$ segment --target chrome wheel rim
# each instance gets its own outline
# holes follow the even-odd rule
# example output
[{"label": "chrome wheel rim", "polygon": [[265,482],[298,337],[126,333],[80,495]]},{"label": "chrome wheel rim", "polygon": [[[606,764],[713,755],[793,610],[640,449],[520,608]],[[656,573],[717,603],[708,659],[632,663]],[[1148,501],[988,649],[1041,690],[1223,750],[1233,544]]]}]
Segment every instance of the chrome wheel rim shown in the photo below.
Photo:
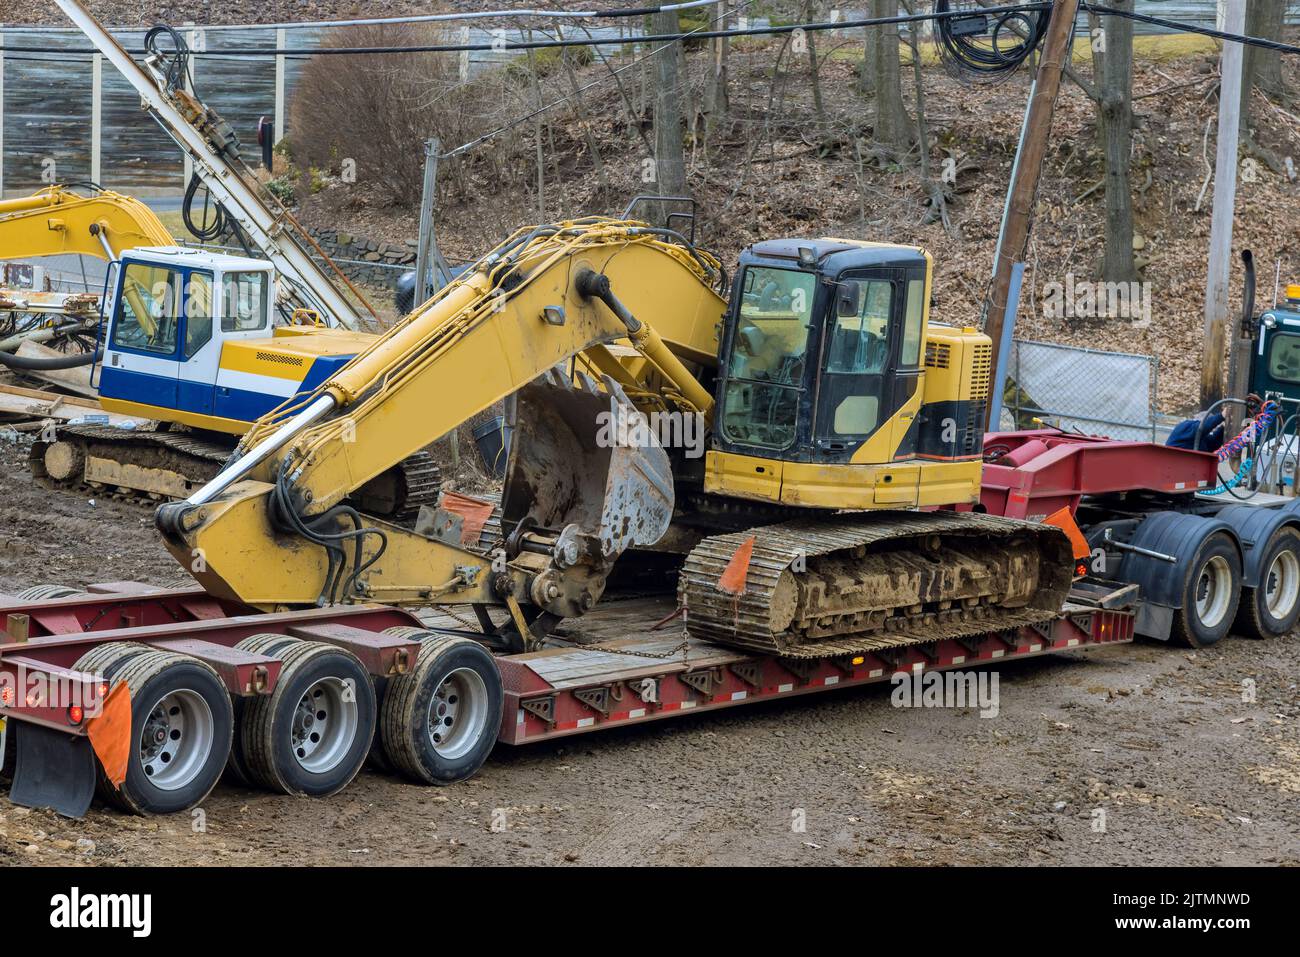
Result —
[{"label": "chrome wheel rim", "polygon": [[1202,568],[1196,584],[1195,601],[1198,620],[1207,628],[1216,628],[1224,619],[1231,601],[1232,581],[1231,570],[1225,557],[1216,555],[1210,558]]},{"label": "chrome wheel rim", "polygon": [[318,774],[327,772],[343,761],[353,744],[359,724],[358,706],[354,690],[343,679],[331,676],[316,682],[301,697],[295,708],[291,733],[291,749],[297,763],[306,771]]},{"label": "chrome wheel rim", "polygon": [[194,690],[180,689],[161,697],[149,711],[138,741],[138,756],[145,775],[152,785],[162,790],[173,791],[185,787],[197,777],[210,756],[215,738],[213,714],[206,700]]},{"label": "chrome wheel rim", "polygon": [[1265,581],[1265,605],[1271,617],[1278,620],[1286,619],[1293,611],[1300,596],[1300,561],[1294,551],[1285,549],[1276,555],[1268,570]]},{"label": "chrome wheel rim", "polygon": [[468,668],[459,668],[449,673],[439,685],[430,703],[427,726],[429,736],[436,753],[445,759],[457,759],[472,751],[484,732],[488,719],[488,695],[486,683],[476,671]]}]

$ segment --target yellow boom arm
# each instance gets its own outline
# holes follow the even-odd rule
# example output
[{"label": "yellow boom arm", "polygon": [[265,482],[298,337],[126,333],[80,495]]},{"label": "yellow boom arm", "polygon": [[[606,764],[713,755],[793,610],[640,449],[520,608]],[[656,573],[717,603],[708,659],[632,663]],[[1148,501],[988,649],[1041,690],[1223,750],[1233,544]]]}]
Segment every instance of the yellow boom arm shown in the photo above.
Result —
[{"label": "yellow boom arm", "polygon": [[61,254],[83,254],[105,259],[117,258],[124,250],[141,246],[172,246],[175,240],[165,226],[146,205],[131,197],[108,191],[87,197],[55,184],[28,197],[0,201],[0,259],[28,258]]},{"label": "yellow boom arm", "polygon": [[[712,399],[691,368],[716,363],[718,327],[727,304],[711,286],[721,271],[713,258],[667,241],[657,231],[641,224],[595,219],[521,231],[354,359],[311,395],[257,422],[241,444],[241,457],[189,500],[160,508],[158,522],[174,555],[190,568],[201,553],[203,568],[194,572],[209,590],[262,606],[309,604],[330,593],[335,564],[322,544],[329,522],[352,523],[349,550],[364,527],[366,548],[345,556],[355,572],[339,596],[415,602],[456,590],[462,601],[496,602],[516,593],[563,616],[598,596],[609,564],[629,544],[649,544],[665,529],[672,510],[672,477],[663,451],[597,448],[591,440],[601,410],[616,414],[619,406],[708,412]],[[562,385],[542,399],[536,416],[519,418],[549,423],[540,439],[551,459],[524,463],[530,443],[517,436],[511,476],[522,473],[534,498],[548,500],[531,517],[550,530],[570,527],[566,541],[527,540],[504,572],[492,577],[482,555],[361,515],[343,522],[340,503],[359,486],[508,396],[524,396],[546,375]],[[556,586],[552,545],[583,584],[579,591]],[[574,489],[595,482],[595,495],[574,495]],[[634,514],[657,516],[640,527]]]}]

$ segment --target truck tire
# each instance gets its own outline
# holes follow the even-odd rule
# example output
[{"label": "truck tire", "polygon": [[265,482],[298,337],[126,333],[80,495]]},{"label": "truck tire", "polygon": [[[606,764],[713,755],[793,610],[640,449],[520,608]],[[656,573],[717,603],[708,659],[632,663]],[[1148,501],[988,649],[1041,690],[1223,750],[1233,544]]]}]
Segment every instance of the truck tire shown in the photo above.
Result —
[{"label": "truck tire", "polygon": [[369,674],[355,656],[340,648],[319,642],[290,640],[289,644],[258,651],[284,663],[273,693],[245,701],[241,730],[242,757],[250,782],[283,793],[322,797],[336,793],[352,781],[365,761],[373,736],[376,717],[375,697]]},{"label": "truck tire", "polygon": [[[249,774],[244,754],[243,729],[245,722],[246,697],[232,695],[232,704],[235,720],[235,732],[228,761],[227,770],[232,783],[251,788],[254,784]],[[236,643],[235,648],[257,654],[275,657],[275,651],[300,640],[286,635],[275,633],[262,633],[253,635]]]},{"label": "truck tire", "polygon": [[196,806],[210,793],[220,777],[230,749],[234,723],[228,690],[214,669],[195,658],[128,643],[112,643],[93,650],[77,661],[76,669],[102,673],[111,684],[126,683],[131,695],[132,745],[125,779],[120,788],[114,786],[100,770],[97,790],[103,800],[133,813],[144,815],[179,812]]},{"label": "truck tire", "polygon": [[1287,634],[1294,628],[1300,616],[1300,533],[1292,526],[1281,526],[1267,543],[1260,565],[1260,581],[1256,588],[1243,588],[1236,623],[1236,632],[1258,639],[1276,637]]},{"label": "truck tire", "polygon": [[1209,535],[1201,542],[1192,561],[1187,564],[1183,586],[1182,605],[1174,615],[1173,636],[1192,647],[1203,648],[1214,644],[1224,637],[1232,627],[1241,595],[1241,562],[1238,550],[1226,533],[1216,532]]},{"label": "truck tire", "polygon": [[444,785],[468,779],[481,767],[497,741],[503,705],[503,690],[500,675],[490,651],[470,638],[422,632],[420,651],[414,671],[389,679],[381,712],[380,731],[383,748],[389,762],[404,775],[420,783]]},{"label": "truck tire", "polygon": [[54,584],[43,584],[31,586],[18,593],[17,597],[20,601],[31,602],[64,598],[85,594],[82,590]]},{"label": "truck tire", "polygon": [[[387,676],[375,676],[374,681],[377,707],[380,717],[376,724],[375,732],[366,764],[376,770],[386,774],[394,774],[396,770],[389,761],[383,747],[381,731],[383,720],[383,705],[390,680]],[[383,634],[394,637],[421,640],[426,633],[423,629],[413,626],[396,626],[384,630]]]}]

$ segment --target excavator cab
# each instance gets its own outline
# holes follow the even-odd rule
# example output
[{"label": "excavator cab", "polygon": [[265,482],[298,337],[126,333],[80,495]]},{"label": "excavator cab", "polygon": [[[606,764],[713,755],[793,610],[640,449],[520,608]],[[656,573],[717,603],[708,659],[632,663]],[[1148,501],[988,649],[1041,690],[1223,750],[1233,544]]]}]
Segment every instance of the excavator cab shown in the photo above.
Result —
[{"label": "excavator cab", "polygon": [[[988,340],[972,330],[951,330],[927,325],[931,261],[924,249],[832,239],[757,242],[742,253],[721,343],[712,448],[706,464],[706,490],[782,503],[830,507],[914,507],[955,501],[977,501],[989,350]],[[965,363],[971,376],[949,375],[954,362]]]},{"label": "excavator cab", "polygon": [[106,308],[102,332],[103,360],[92,372],[104,406],[111,411],[177,422],[211,431],[239,434],[253,421],[332,374],[365,345],[364,337],[345,331],[302,325],[273,328],[276,274],[268,261],[173,247],[144,247],[131,250],[114,263],[113,289]]}]

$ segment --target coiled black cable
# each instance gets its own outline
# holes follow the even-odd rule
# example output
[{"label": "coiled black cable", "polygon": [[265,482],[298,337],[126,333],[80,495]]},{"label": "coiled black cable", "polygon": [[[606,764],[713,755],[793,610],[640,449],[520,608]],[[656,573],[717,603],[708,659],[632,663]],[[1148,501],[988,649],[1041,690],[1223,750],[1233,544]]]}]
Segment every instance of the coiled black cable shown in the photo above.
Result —
[{"label": "coiled black cable", "polygon": [[[347,505],[338,505],[310,521],[305,521],[293,506],[288,476],[293,458],[287,456],[281,466],[271,493],[270,512],[271,520],[278,530],[296,534],[326,550],[328,562],[325,584],[317,601],[318,606],[333,605],[343,598],[354,596],[358,578],[378,561],[387,549],[387,536],[381,529],[364,527],[359,511]],[[367,535],[378,537],[379,545],[374,554],[366,560],[363,550],[364,540]],[[346,545],[350,542],[353,546],[351,573],[343,577],[349,565]],[[340,520],[351,521],[352,529],[341,529]]]},{"label": "coiled black cable", "polygon": [[934,21],[940,57],[949,71],[960,77],[987,82],[1000,80],[1010,76],[1042,42],[1054,7],[1046,2],[1038,10],[1020,10],[992,13],[978,0],[935,0],[933,13],[938,14],[970,14],[942,17]]}]

